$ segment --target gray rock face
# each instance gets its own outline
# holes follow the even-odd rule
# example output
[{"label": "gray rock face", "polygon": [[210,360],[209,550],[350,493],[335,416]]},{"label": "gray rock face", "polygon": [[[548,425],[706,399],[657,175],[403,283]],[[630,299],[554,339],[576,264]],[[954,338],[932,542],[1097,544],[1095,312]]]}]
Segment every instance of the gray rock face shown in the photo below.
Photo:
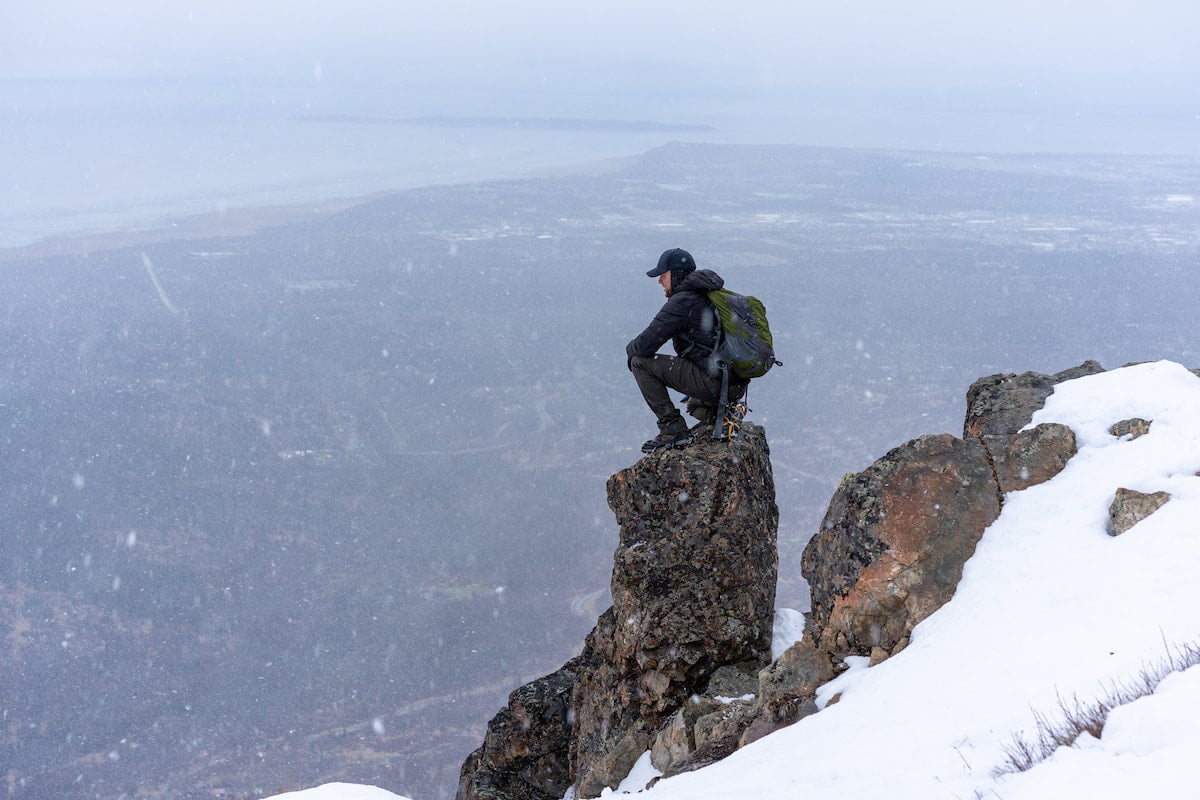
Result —
[{"label": "gray rock face", "polygon": [[[579,798],[594,797],[620,782],[641,754],[652,747],[669,763],[685,760],[697,752],[694,731],[698,719],[728,707],[711,698],[693,705],[689,699],[705,692],[754,691],[756,672],[769,662],[778,564],[776,543],[778,518],[768,446],[762,428],[747,422],[731,443],[706,442],[649,456],[608,479],[608,499],[621,529],[612,578],[613,607],[599,618],[580,655],[554,674],[514,691],[507,708],[490,722],[483,746],[464,763],[458,800],[558,800],[572,784]],[[736,748],[737,734],[727,725],[713,725],[725,747]],[[674,739],[659,732],[677,723],[681,728]]]},{"label": "gray rock face", "polygon": [[1109,510],[1111,525],[1111,535],[1115,536],[1123,534],[1167,503],[1171,496],[1168,492],[1143,493],[1125,488],[1118,488]]},{"label": "gray rock face", "polygon": [[1089,360],[1078,366],[1052,375],[1030,372],[1019,374],[999,374],[981,378],[972,384],[967,393],[967,408],[963,438],[981,438],[988,435],[1011,436],[1027,425],[1036,411],[1041,409],[1057,383],[1102,372],[1103,368],[1098,362]]},{"label": "gray rock face", "polygon": [[1002,494],[1027,488],[1048,480],[1059,472],[1076,452],[1075,434],[1065,426],[1054,424],[1039,425],[1029,431],[1022,431],[1059,383],[1105,371],[1097,361],[1087,361],[1079,366],[1051,375],[1032,372],[988,376],[975,381],[967,391],[967,410],[964,422],[964,439],[976,438],[982,441],[996,472],[996,478]]},{"label": "gray rock face", "polygon": [[[622,780],[636,759],[649,748],[653,764],[667,776],[699,768],[785,726],[816,713],[815,691],[844,668],[845,657],[859,654],[879,663],[906,648],[912,629],[950,599],[984,529],[998,517],[1004,494],[1027,488],[1057,475],[1076,452],[1075,434],[1063,424],[1044,424],[1022,431],[1059,382],[1103,371],[1092,361],[1056,374],[995,375],[975,381],[968,393],[964,440],[947,435],[921,437],[896,448],[861,472],[846,476],[835,492],[821,527],[803,552],[801,568],[813,595],[804,638],[767,666],[774,606],[777,514],[767,444],[760,428],[748,424],[733,445],[706,443],[650,456],[609,479],[608,498],[622,531],[611,582],[614,607],[600,617],[580,656],[557,673],[514,693],[508,708],[493,720],[483,747],[465,764],[460,798],[531,800],[558,797],[573,783],[578,797],[593,797]],[[1120,489],[1111,510],[1115,534],[1128,529],[1167,501],[1166,493],[1147,495]],[[1113,426],[1112,435],[1135,437],[1149,430],[1144,420],[1127,420]]]},{"label": "gray rock face", "polygon": [[608,498],[621,529],[612,578],[613,627],[610,635],[597,629],[594,661],[588,661],[574,699],[575,725],[571,761],[580,797],[595,796],[601,788],[589,775],[635,724],[656,732],[689,697],[704,690],[713,674],[722,666],[748,662],[761,666],[769,661],[778,562],[776,543],[778,517],[768,449],[762,429],[749,423],[732,443],[705,443],[648,457],[608,479]]},{"label": "gray rock face", "polygon": [[802,573],[812,588],[812,608],[807,631],[818,648],[841,659],[849,655],[871,656],[876,647],[894,653],[917,624],[952,597],[964,567],[983,531],[999,515],[999,488],[981,441],[942,435],[922,437],[896,448],[862,472],[845,478],[836,492],[820,529],[803,552]]}]

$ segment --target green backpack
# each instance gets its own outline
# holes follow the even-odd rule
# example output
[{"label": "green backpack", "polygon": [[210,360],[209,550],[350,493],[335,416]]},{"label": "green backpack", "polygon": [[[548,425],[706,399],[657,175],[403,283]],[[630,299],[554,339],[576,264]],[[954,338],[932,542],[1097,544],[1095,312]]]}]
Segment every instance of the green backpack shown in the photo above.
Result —
[{"label": "green backpack", "polygon": [[715,309],[719,322],[719,342],[716,355],[738,376],[745,379],[761,377],[775,365],[782,365],[775,357],[772,337],[763,303],[755,297],[740,295],[725,288],[707,292],[707,297]]}]

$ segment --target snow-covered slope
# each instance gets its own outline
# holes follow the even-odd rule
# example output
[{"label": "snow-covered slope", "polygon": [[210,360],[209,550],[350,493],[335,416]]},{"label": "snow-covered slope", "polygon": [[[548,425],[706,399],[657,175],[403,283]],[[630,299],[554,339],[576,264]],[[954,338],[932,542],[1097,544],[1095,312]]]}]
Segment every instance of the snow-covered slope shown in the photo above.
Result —
[{"label": "snow-covered slope", "polygon": [[274,796],[268,800],[406,800],[408,799],[379,788],[345,783],[329,783],[318,787],[301,791],[287,793]]},{"label": "snow-covered slope", "polygon": [[[1086,734],[1024,772],[999,775],[1018,736],[1036,742],[1039,716],[1057,723],[1065,712],[1107,699],[1200,641],[1200,605],[1194,598],[1200,563],[1200,379],[1179,364],[1161,362],[1128,367],[1060,384],[1032,423],[1061,422],[1075,430],[1080,452],[1049,482],[1007,496],[1001,516],[985,533],[952,601],[916,628],[908,649],[875,667],[852,669],[821,690],[819,701],[840,698],[821,712],[745,748],[712,767],[661,781],[644,795],[650,798],[887,798],[893,800],[1078,797],[1101,800],[1142,796],[1185,796],[1194,782],[1190,768],[1200,745],[1200,665],[1170,674],[1153,692],[1112,710],[1098,739]],[[1118,538],[1107,533],[1108,508],[1118,487],[1171,494],[1168,504]],[[1115,422],[1135,417],[1153,421],[1148,434],[1136,439],[1118,439],[1107,432]],[[290,800],[359,800],[349,788]]]},{"label": "snow-covered slope", "polygon": [[[842,694],[839,702],[707,769],[661,782],[648,795],[655,798],[887,797],[891,800],[1004,796],[1005,800],[1053,797],[1125,798],[1160,791],[1175,797],[1194,782],[1184,754],[1200,753],[1200,668],[1192,668],[1163,682],[1154,694],[1117,709],[1097,742],[1089,738],[1020,774],[994,777],[1017,733],[1036,740],[1036,714],[1061,719],[1060,700],[1070,707],[1106,697],[1114,685],[1136,681],[1143,670],[1176,654],[1172,647],[1200,641],[1200,605],[1195,598],[1200,560],[1200,379],[1178,364],[1162,362],[1124,368],[1060,384],[1033,421],[1066,423],[1075,431],[1080,449],[1063,472],[1047,483],[1007,496],[1001,516],[985,533],[952,601],[916,628],[908,649],[876,667],[843,673],[822,695]],[[1172,493],[1171,501],[1119,538],[1107,534],[1108,508],[1118,487]],[[1154,421],[1147,436],[1125,442],[1108,434],[1111,424],[1134,416]]]}]

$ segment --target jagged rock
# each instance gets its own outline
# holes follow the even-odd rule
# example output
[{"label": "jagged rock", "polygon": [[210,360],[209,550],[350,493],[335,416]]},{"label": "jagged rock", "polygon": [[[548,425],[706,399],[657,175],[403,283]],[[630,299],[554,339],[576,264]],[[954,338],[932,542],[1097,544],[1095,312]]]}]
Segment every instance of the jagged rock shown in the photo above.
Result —
[{"label": "jagged rock", "polygon": [[863,472],[845,477],[835,494],[820,529],[802,555],[802,573],[811,586],[812,604],[807,633],[819,649],[841,658],[851,654],[869,656],[876,646],[892,652],[917,624],[952,597],[965,563],[985,529],[999,515],[999,488],[982,444],[978,439],[960,440],[949,435],[924,436],[896,448]]},{"label": "jagged rock", "polygon": [[741,734],[754,720],[756,704],[748,701],[734,701],[720,705],[719,709],[701,717],[696,721],[694,730],[696,749],[685,759],[663,771],[665,777],[695,770],[725,758],[740,746]]},{"label": "jagged rock", "polygon": [[750,701],[735,700],[724,703],[716,710],[697,719],[694,731],[697,750],[707,748],[712,751],[714,742],[725,742],[718,747],[729,752],[735,751],[740,733],[751,722],[755,704]]},{"label": "jagged rock", "polygon": [[1019,374],[997,374],[978,379],[969,388],[967,394],[967,411],[964,423],[964,439],[979,438],[990,435],[1008,437],[1018,432],[1030,422],[1034,413],[1043,407],[1055,384],[1105,371],[1097,361],[1089,360],[1078,366],[1052,375],[1030,372]]},{"label": "jagged rock", "polygon": [[[651,764],[660,771],[667,772],[687,763],[698,747],[695,729],[697,721],[701,718],[720,711],[732,701],[753,704],[757,698],[759,683],[757,666],[750,672],[739,665],[729,665],[718,669],[711,678],[703,695],[694,695],[677,711],[673,714],[657,735],[651,750]],[[702,732],[701,743],[705,740]]]},{"label": "jagged rock", "polygon": [[790,725],[819,711],[814,698],[797,699],[773,713],[765,712],[760,708],[750,724],[743,732],[738,743],[738,748],[743,747],[767,735]]},{"label": "jagged rock", "polygon": [[1121,535],[1153,513],[1170,500],[1171,495],[1164,491],[1147,494],[1124,488],[1118,488],[1109,510],[1111,525],[1110,534],[1114,536]]},{"label": "jagged rock", "polygon": [[748,662],[760,667],[769,661],[777,570],[776,542],[778,517],[767,444],[762,428],[748,423],[731,443],[704,443],[651,455],[608,479],[608,497],[621,529],[612,578],[613,607],[609,625],[598,625],[586,645],[572,703],[575,715],[571,759],[578,797],[595,796],[604,785],[616,785],[605,760],[635,726],[656,732],[687,699],[703,689],[720,666]]},{"label": "jagged rock", "polygon": [[659,731],[651,748],[651,765],[662,772],[668,772],[687,762],[696,749],[694,727],[698,719],[717,710],[722,704],[713,698],[694,696],[672,715],[664,727]]},{"label": "jagged rock", "polygon": [[834,678],[834,669],[828,653],[818,649],[811,638],[806,636],[786,650],[779,658],[759,672],[759,698],[762,711],[772,716],[790,716],[789,706],[814,697],[818,687]]},{"label": "jagged rock", "polygon": [[759,685],[758,673],[760,665],[752,664],[748,670],[739,665],[729,665],[721,667],[713,673],[704,692],[704,697],[716,699],[745,699],[749,696],[754,697],[758,695]]},{"label": "jagged rock", "polygon": [[[875,664],[904,650],[914,627],[950,599],[983,531],[999,514],[1001,495],[1048,479],[1062,469],[1076,449],[1072,430],[1053,423],[1022,431],[1058,382],[1104,371],[1093,360],[1056,374],[994,375],[975,382],[969,391],[964,441],[948,435],[923,437],[897,447],[861,473],[844,478],[818,531],[804,551],[801,570],[813,593],[804,637],[767,668],[775,600],[777,512],[768,449],[761,429],[748,423],[733,444],[706,443],[650,455],[609,479],[607,496],[621,528],[612,581],[613,608],[600,617],[580,657],[549,678],[551,689],[530,690],[532,699],[514,698],[489,727],[488,740],[465,764],[459,798],[559,798],[572,783],[578,798],[593,797],[618,784],[647,747],[653,764],[667,776],[709,765],[752,741],[816,712],[815,691],[844,667],[845,657],[864,654]],[[1126,514],[1140,519],[1165,502],[1165,494],[1146,496],[1122,490],[1113,505],[1114,528]],[[1114,435],[1134,435],[1137,426],[1114,428]],[[553,731],[540,730],[539,714],[549,720]],[[565,733],[561,720],[572,717],[573,728]]]},{"label": "jagged rock", "polygon": [[[653,744],[668,751],[677,745],[667,741],[658,746],[658,731],[677,709],[689,715],[688,699],[703,690],[752,694],[756,671],[769,661],[778,563],[776,544],[778,517],[767,442],[761,427],[747,423],[732,443],[704,443],[649,456],[609,479],[607,496],[622,531],[612,578],[613,607],[600,616],[581,653],[560,670],[513,692],[508,707],[490,721],[484,743],[464,764],[457,800],[559,800],[573,784],[578,797],[593,797],[620,782],[639,756]],[[722,706],[710,699],[697,705],[684,727],[693,730],[696,719]],[[684,746],[695,756],[695,742],[685,742]]]},{"label": "jagged rock", "polygon": [[559,800],[571,785],[568,756],[571,731],[570,702],[577,675],[579,659],[574,659],[553,673],[523,686],[511,693],[507,706],[490,721],[483,746],[469,756],[461,771],[457,800]]},{"label": "jagged rock", "polygon": [[810,637],[806,636],[789,648],[775,661],[758,673],[758,699],[751,722],[743,729],[738,745],[743,746],[816,712],[815,697],[817,688],[834,677],[835,672],[829,655],[816,647]]},{"label": "jagged rock", "polygon": [[1017,491],[1045,482],[1059,473],[1077,450],[1075,434],[1068,426],[1058,423],[1044,423],[1029,429],[1020,431],[1009,437],[985,435],[982,440],[992,456],[995,471],[1001,493]]},{"label": "jagged rock", "polygon": [[578,797],[598,797],[606,787],[616,787],[628,774],[638,759],[647,749],[651,741],[650,735],[639,720],[630,727],[615,745],[598,760],[578,782],[576,792]]},{"label": "jagged rock", "polygon": [[1133,418],[1120,421],[1110,427],[1109,432],[1112,436],[1120,438],[1128,436],[1130,440],[1139,438],[1149,432],[1151,422],[1141,418]]}]

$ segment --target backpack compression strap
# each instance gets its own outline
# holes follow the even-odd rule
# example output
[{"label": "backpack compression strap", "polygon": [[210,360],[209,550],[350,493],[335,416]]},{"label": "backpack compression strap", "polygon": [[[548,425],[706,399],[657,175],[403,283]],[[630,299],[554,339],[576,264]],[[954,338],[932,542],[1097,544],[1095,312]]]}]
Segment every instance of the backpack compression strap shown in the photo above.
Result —
[{"label": "backpack compression strap", "polygon": [[723,439],[723,430],[725,423],[725,418],[728,411],[728,399],[729,367],[723,363],[720,365],[721,377],[721,388],[712,437],[715,441]]}]

